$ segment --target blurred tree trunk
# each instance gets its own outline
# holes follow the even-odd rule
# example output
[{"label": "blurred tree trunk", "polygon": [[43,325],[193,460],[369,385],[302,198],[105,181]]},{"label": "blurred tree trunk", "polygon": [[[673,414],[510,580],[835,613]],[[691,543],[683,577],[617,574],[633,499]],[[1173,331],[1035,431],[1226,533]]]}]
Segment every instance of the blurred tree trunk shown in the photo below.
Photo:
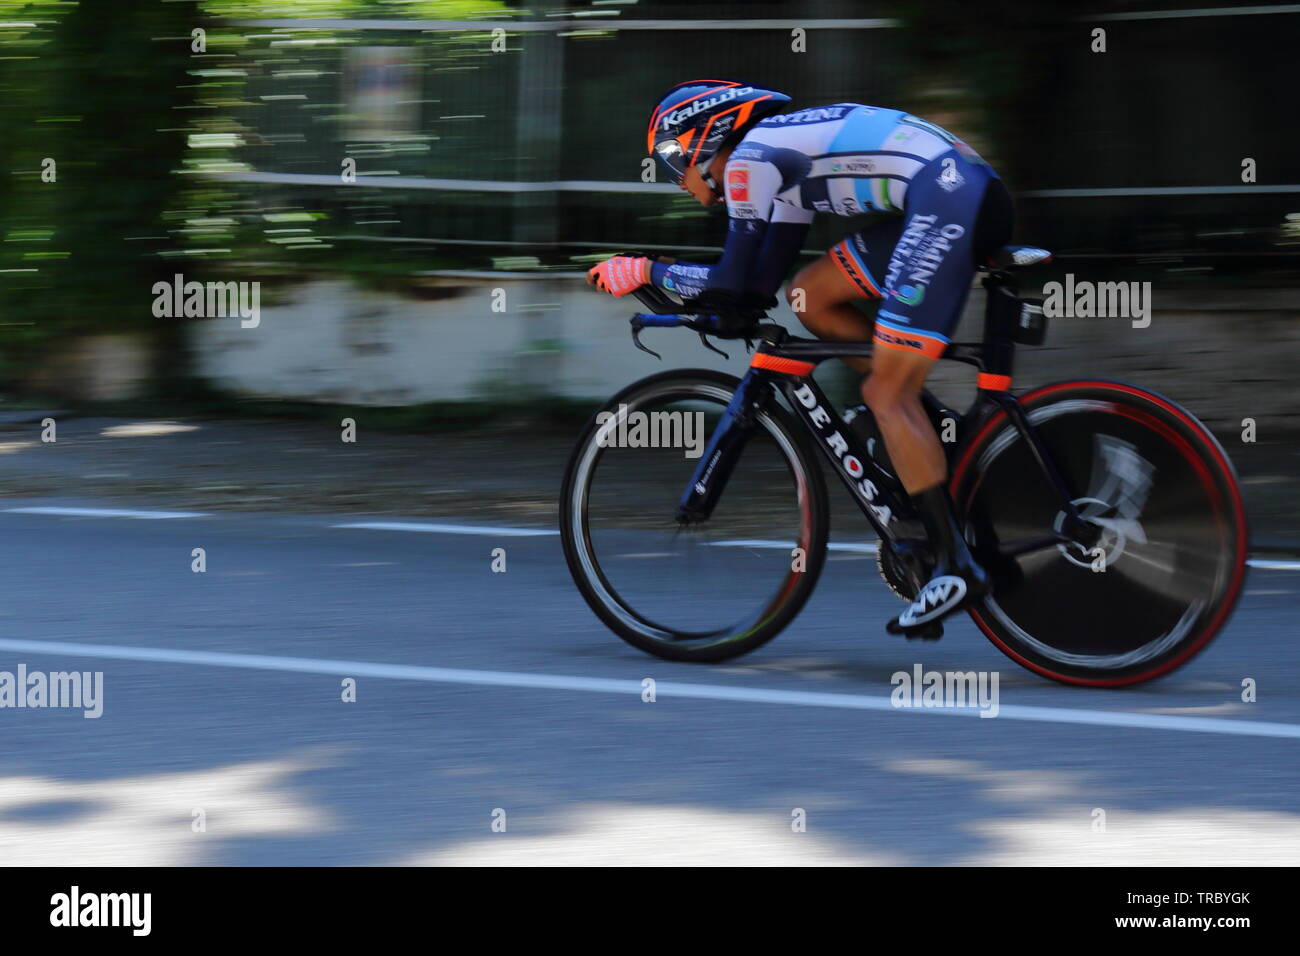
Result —
[{"label": "blurred tree trunk", "polygon": [[24,283],[0,285],[0,310],[6,318],[35,323],[6,336],[7,358],[27,361],[68,334],[138,330],[174,342],[175,320],[155,320],[151,313],[153,280],[169,271],[156,254],[171,243],[161,219],[179,185],[174,175],[187,144],[184,132],[195,97],[187,71],[205,63],[191,56],[190,31],[200,24],[197,1],[116,5],[109,11],[96,4],[80,3],[64,14],[38,64],[39,90],[29,108],[8,112],[0,140],[8,140],[20,167],[39,169],[43,156],[56,162],[57,182],[42,182],[39,176],[25,176],[9,186],[1,215],[6,228],[42,230],[36,241],[5,245],[3,268],[36,268]]}]

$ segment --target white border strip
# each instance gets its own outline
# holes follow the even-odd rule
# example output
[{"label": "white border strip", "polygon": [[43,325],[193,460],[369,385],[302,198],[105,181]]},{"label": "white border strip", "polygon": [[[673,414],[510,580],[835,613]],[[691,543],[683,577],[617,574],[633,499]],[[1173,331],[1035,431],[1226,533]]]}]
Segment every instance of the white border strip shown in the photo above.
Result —
[{"label": "white border strip", "polygon": [[[409,665],[141,647],[0,639],[1,651],[287,672],[470,685],[620,694],[639,701],[642,692],[641,679],[621,679],[444,668]],[[1026,721],[1277,738],[1300,739],[1300,725],[1270,722],[1021,705],[1000,705],[997,718]],[[980,708],[897,708],[888,697],[656,681],[656,695],[661,699],[681,698],[861,710],[911,712],[936,715],[978,717]]]}]

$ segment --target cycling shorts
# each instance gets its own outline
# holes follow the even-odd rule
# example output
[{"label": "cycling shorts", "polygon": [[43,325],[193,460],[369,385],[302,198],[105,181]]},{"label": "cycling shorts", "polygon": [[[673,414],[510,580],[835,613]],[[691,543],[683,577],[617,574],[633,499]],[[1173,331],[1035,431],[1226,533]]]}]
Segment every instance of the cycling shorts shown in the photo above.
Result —
[{"label": "cycling shorts", "polygon": [[942,355],[961,316],[977,267],[1010,239],[1013,215],[1011,199],[1004,185],[987,165],[970,162],[954,149],[936,157],[915,174],[907,190],[902,217],[867,227],[829,249],[832,261],[864,297],[882,299],[875,321],[874,342],[879,346],[918,352],[936,360]]}]

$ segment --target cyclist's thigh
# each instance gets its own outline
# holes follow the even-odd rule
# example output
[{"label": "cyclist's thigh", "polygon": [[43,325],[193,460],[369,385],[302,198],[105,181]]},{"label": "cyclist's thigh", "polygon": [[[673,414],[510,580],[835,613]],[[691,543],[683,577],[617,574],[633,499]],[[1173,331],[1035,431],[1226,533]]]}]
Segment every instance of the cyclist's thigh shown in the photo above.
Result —
[{"label": "cyclist's thigh", "polygon": [[847,237],[830,248],[824,258],[857,292],[857,298],[881,299],[883,282],[890,256],[901,235],[902,221],[893,217],[874,224]]},{"label": "cyclist's thigh", "polygon": [[[877,277],[883,276],[889,253],[897,239],[900,226],[897,220],[883,223],[849,237],[832,247],[823,255],[802,268],[790,283],[790,297],[803,289],[806,307],[813,311],[822,306],[832,306],[864,299],[879,300],[881,287]],[[870,319],[864,315],[863,322],[869,324]]]},{"label": "cyclist's thigh", "polygon": [[1002,245],[1010,231],[1009,200],[1004,217],[1001,202],[1006,190],[986,166],[970,163],[954,150],[935,158],[916,174],[907,191],[902,234],[893,250],[886,270],[883,301],[876,318],[874,341],[887,348],[911,350],[936,360],[947,347],[968,295],[979,254],[985,254],[990,244]]}]

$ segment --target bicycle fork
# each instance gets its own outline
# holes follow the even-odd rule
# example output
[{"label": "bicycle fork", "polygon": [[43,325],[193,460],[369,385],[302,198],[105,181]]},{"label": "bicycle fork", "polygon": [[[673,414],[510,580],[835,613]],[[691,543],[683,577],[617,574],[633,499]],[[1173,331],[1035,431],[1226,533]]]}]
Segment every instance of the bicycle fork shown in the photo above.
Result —
[{"label": "bicycle fork", "polygon": [[674,517],[681,524],[691,524],[705,521],[710,517],[743,450],[744,446],[757,426],[757,416],[771,399],[771,391],[766,380],[751,370],[740,382],[731,400],[714,430],[678,503]]}]

